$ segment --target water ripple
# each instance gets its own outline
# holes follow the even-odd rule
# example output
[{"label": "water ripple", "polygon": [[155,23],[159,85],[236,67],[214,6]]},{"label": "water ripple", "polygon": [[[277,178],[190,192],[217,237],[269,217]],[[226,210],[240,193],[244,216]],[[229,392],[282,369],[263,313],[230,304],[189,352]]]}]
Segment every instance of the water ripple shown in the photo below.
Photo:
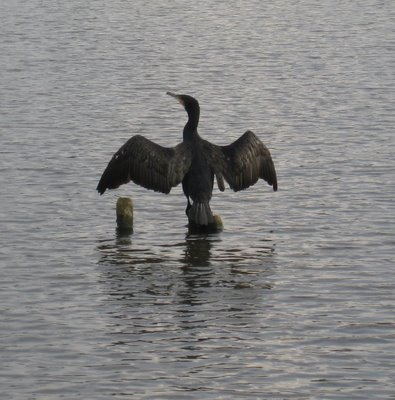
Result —
[{"label": "water ripple", "polygon": [[[394,11],[392,3],[367,0],[362,5],[351,2],[275,1],[213,2],[118,1],[68,2],[4,0],[0,3],[1,67],[0,149],[1,223],[0,269],[1,361],[0,382],[3,398],[172,399],[390,399],[395,392],[394,375],[394,194]],[[212,208],[224,220],[225,231],[216,235],[187,235],[184,195],[179,187],[166,197],[129,184],[100,197],[94,192],[100,174],[116,148],[133,134],[142,134],[167,147],[179,143],[186,113],[166,97],[166,90],[194,94],[202,104],[200,135],[220,145],[228,144],[248,129],[254,130],[270,148],[278,171],[279,191],[273,194],[264,183],[239,193],[213,191]],[[119,235],[115,230],[114,206],[119,195],[134,198],[135,222],[134,235]]]}]

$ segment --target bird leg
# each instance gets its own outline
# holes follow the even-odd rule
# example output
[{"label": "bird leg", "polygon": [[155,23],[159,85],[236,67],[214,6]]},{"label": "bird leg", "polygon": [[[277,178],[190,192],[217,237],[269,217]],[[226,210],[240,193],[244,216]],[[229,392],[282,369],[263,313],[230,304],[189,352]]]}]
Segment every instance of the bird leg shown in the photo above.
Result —
[{"label": "bird leg", "polygon": [[190,209],[191,209],[192,206],[190,202],[189,197],[187,197],[188,203],[187,201],[187,206],[185,211],[187,216],[189,217],[189,213],[188,215]]}]

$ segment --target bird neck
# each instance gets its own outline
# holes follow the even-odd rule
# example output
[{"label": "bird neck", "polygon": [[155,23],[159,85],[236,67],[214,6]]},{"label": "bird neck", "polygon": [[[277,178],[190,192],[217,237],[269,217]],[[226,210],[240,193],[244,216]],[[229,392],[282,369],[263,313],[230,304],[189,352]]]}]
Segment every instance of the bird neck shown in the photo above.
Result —
[{"label": "bird neck", "polygon": [[183,137],[184,139],[188,139],[199,136],[198,135],[197,128],[198,127],[199,119],[200,112],[199,109],[194,109],[192,110],[187,110],[188,116],[188,120],[184,128],[183,133]]}]

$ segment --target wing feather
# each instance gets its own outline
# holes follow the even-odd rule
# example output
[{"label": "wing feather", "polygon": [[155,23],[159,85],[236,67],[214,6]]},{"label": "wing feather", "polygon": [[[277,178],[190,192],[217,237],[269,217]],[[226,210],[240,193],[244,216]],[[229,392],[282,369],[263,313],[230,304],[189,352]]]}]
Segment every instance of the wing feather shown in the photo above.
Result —
[{"label": "wing feather", "polygon": [[222,175],[233,190],[238,191],[245,189],[255,184],[261,178],[265,180],[276,192],[277,188],[277,179],[275,167],[269,150],[252,131],[246,131],[241,137],[231,144],[226,146],[218,146],[204,140],[206,152],[210,165],[217,177]]},{"label": "wing feather", "polygon": [[191,151],[185,143],[181,143],[176,146],[171,148],[161,146],[140,135],[136,135],[128,140],[113,156],[102,175],[97,188],[100,194],[104,193],[106,189],[113,189],[117,188],[121,185],[131,181],[148,189],[164,193],[169,193],[172,187],[177,186],[182,180],[189,168],[191,163]]}]

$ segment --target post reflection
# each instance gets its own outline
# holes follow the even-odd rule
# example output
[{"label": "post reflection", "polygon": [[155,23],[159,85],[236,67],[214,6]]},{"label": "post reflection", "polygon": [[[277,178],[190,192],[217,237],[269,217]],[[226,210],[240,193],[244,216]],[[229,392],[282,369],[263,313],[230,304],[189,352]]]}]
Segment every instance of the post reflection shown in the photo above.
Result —
[{"label": "post reflection", "polygon": [[114,334],[114,346],[126,346],[143,343],[153,345],[158,341],[171,339],[175,343],[179,343],[183,357],[197,359],[202,357],[202,343],[214,335],[218,320],[230,331],[241,326],[248,325],[252,327],[260,319],[255,317],[262,311],[263,298],[268,294],[267,273],[271,269],[272,251],[267,247],[267,243],[258,242],[256,249],[252,246],[247,250],[244,245],[234,241],[223,241],[221,237],[212,235],[186,235],[183,240],[166,243],[166,237],[160,243],[150,244],[146,237],[116,234],[110,238],[100,240],[97,247],[100,284],[107,299],[103,305],[109,317],[108,325]]},{"label": "post reflection", "polygon": [[184,241],[166,244],[158,243],[152,244],[135,238],[127,232],[116,230],[115,235],[109,239],[104,238],[99,240],[97,247],[99,255],[98,264],[103,264],[107,263],[116,265],[123,264],[133,265],[154,263],[156,264],[161,262],[165,265],[173,265],[181,262],[181,268],[194,267],[206,267],[210,265],[211,251],[214,243],[220,241],[217,238],[205,235],[200,236],[196,235],[191,236],[187,234]]},{"label": "post reflection", "polygon": [[[239,243],[228,241],[224,242],[218,235],[186,235],[184,240],[176,242],[163,237],[160,242],[153,243],[142,236],[125,235],[118,232],[110,238],[100,240],[97,246],[98,254],[98,264],[105,291],[115,298],[124,300],[133,299],[130,305],[134,306],[138,303],[145,304],[149,303],[153,296],[156,302],[168,302],[193,305],[207,301],[207,295],[216,297],[218,293],[211,288],[216,287],[219,292],[231,289],[270,289],[270,283],[267,278],[273,269],[273,243],[266,241],[257,242],[255,246],[246,247]],[[260,293],[249,293],[254,296]]]}]

